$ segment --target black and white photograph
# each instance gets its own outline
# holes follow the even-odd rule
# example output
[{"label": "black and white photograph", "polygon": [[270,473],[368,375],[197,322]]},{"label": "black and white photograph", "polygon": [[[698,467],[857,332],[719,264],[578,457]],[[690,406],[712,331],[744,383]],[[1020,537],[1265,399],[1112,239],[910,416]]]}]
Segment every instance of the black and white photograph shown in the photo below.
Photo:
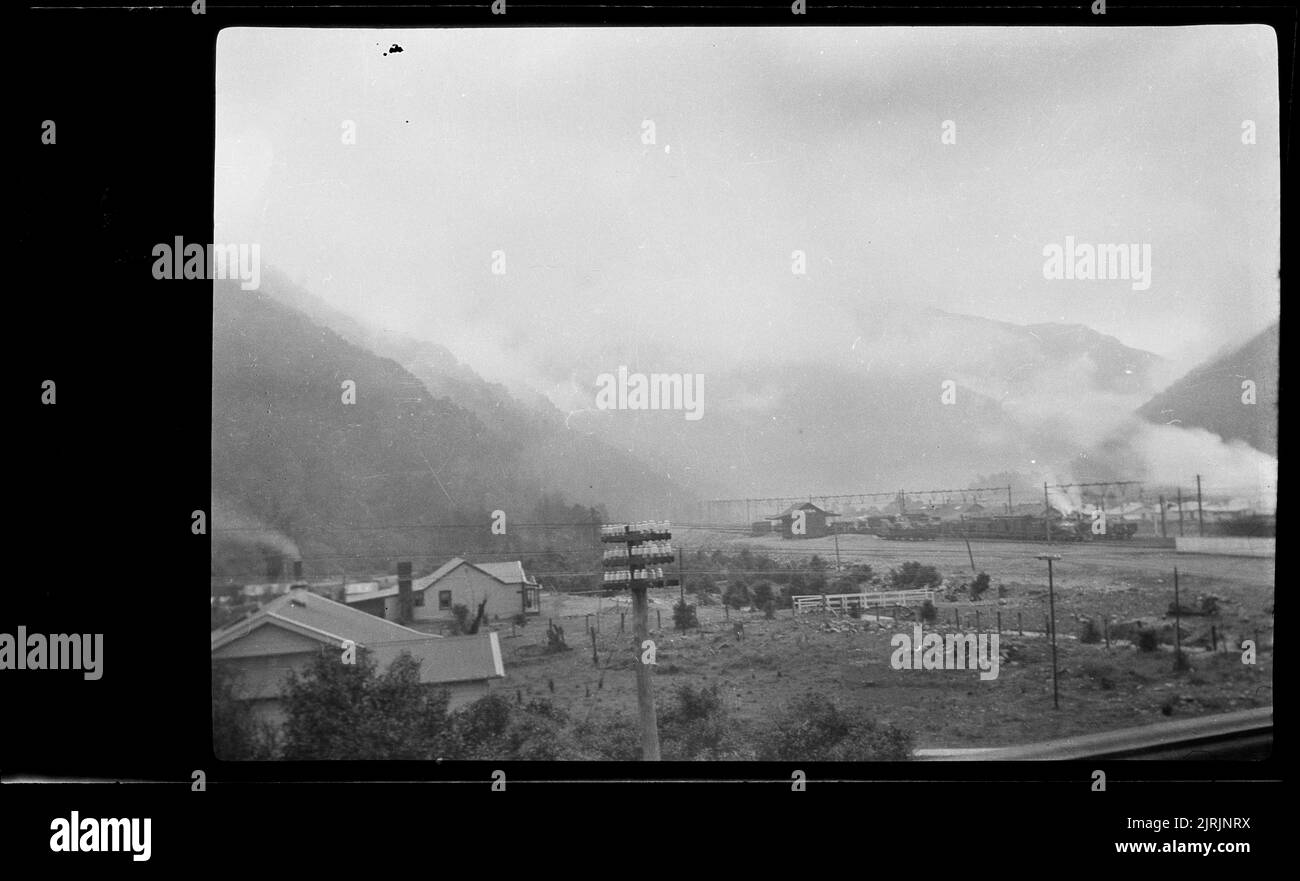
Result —
[{"label": "black and white photograph", "polygon": [[212,241],[161,240],[150,256],[154,280],[211,279],[210,644],[213,754],[225,762],[381,761],[785,763],[871,763],[1189,756],[1188,742],[1269,726],[1268,743],[1229,756],[1262,760],[1272,751],[1282,204],[1277,30],[1257,24],[1186,27],[227,27],[216,36]]}]

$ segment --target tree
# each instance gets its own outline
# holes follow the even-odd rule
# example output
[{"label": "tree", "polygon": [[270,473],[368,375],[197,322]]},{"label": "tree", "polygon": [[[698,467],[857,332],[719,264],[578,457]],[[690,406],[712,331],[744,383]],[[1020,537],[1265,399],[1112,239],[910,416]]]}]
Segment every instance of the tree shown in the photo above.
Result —
[{"label": "tree", "polygon": [[737,579],[729,583],[723,597],[724,603],[734,609],[741,609],[751,605],[752,600],[749,587],[743,580]]},{"label": "tree", "polygon": [[238,676],[233,669],[220,661],[211,663],[211,709],[213,724],[213,752],[216,757],[225,761],[236,761],[270,757],[268,747],[260,733],[247,703],[237,699]]},{"label": "tree", "polygon": [[321,652],[302,674],[291,671],[287,678],[284,702],[286,712],[284,758],[321,760],[338,759],[389,759],[422,760],[440,758],[445,751],[448,695],[442,690],[431,688],[419,681],[419,662],[404,652],[390,664],[388,670],[380,674],[368,652],[360,650],[354,663],[343,663],[334,652]]},{"label": "tree", "polygon": [[699,624],[696,606],[686,604],[684,600],[680,600],[674,605],[673,612],[674,629],[681,631],[693,628],[698,628]]}]

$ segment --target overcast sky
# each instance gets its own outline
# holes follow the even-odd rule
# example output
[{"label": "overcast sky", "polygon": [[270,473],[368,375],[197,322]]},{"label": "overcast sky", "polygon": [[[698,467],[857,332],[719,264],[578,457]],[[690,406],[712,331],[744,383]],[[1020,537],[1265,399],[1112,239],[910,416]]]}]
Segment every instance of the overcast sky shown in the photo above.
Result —
[{"label": "overcast sky", "polygon": [[[216,242],[260,242],[261,257],[333,304],[374,322],[440,342],[489,378],[557,383],[576,369],[610,369],[619,352],[653,352],[661,370],[704,371],[738,359],[848,352],[855,334],[845,316],[870,319],[874,305],[894,300],[1020,323],[1074,321],[1189,365],[1271,323],[1278,315],[1279,189],[1275,36],[1265,27],[1137,29],[797,29],[224,30],[217,51]],[[1150,243],[1152,286],[1137,292],[1129,281],[1050,281],[1043,278],[1043,248],[1068,236],[1087,243]],[[793,250],[807,253],[807,275],[791,273]],[[506,275],[490,272],[495,250],[506,252]],[[1241,143],[1245,119],[1257,125],[1257,144]],[[956,144],[941,143],[944,120],[956,124]],[[343,121],[355,122],[356,144],[343,144]],[[643,144],[643,120],[654,121],[655,145]]]}]

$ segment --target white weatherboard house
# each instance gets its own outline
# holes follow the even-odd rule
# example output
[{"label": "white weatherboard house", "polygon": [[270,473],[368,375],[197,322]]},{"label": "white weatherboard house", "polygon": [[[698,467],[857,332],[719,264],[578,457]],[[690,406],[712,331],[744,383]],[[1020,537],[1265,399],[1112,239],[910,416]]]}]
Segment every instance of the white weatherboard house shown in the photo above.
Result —
[{"label": "white weatherboard house", "polygon": [[267,604],[249,617],[211,634],[211,659],[235,673],[235,697],[250,702],[256,719],[278,726],[285,720],[282,702],[285,675],[291,670],[301,673],[314,658],[324,652],[341,659],[345,642],[351,640],[359,650],[367,650],[382,671],[404,651],[420,662],[420,682],[432,687],[448,690],[451,709],[488,694],[492,681],[505,677],[499,642],[495,632],[463,637],[444,637],[413,630],[304,590],[296,590]]},{"label": "white weatherboard house", "polygon": [[[540,587],[536,581],[526,575],[521,562],[471,563],[457,556],[430,574],[412,581],[412,623],[429,622],[449,622],[454,620],[453,606],[466,605],[472,617],[480,603],[486,598],[485,614],[488,621],[508,619],[520,614],[540,614]],[[399,587],[382,590],[347,598],[348,605],[391,621],[399,619]]]}]

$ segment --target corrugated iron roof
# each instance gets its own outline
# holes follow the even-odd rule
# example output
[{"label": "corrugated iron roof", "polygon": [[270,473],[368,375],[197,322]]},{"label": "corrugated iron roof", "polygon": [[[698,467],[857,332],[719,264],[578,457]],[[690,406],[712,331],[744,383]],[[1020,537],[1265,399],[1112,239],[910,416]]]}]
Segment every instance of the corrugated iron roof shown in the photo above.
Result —
[{"label": "corrugated iron roof", "polygon": [[211,634],[212,649],[230,642],[270,619],[290,623],[320,636],[323,640],[340,644],[344,638],[363,645],[429,637],[429,635],[366,613],[305,590],[295,590],[261,607],[250,617]]},{"label": "corrugated iron roof", "polygon": [[505,677],[497,633],[490,632],[471,636],[406,641],[368,647],[382,670],[403,652],[409,652],[414,659],[420,662],[420,682],[447,683]]},{"label": "corrugated iron roof", "polygon": [[505,676],[497,634],[491,633],[449,638],[418,631],[357,610],[304,590],[299,590],[266,605],[251,617],[212,634],[211,649],[215,650],[246,635],[261,626],[274,625],[309,635],[327,645],[341,647],[344,640],[350,640],[370,651],[382,670],[404,650],[421,662],[420,681],[427,683],[447,683]]}]

